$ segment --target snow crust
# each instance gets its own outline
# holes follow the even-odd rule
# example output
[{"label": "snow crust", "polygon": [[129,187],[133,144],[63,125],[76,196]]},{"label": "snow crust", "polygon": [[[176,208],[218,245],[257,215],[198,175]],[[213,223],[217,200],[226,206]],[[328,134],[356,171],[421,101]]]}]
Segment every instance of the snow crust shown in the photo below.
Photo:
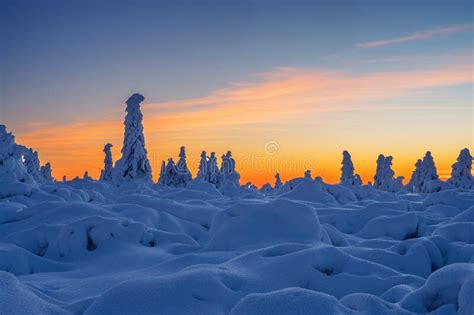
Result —
[{"label": "snow crust", "polygon": [[[282,184],[279,190],[265,194],[259,191],[243,192],[228,196],[207,181],[193,180],[187,188],[140,184],[116,186],[111,182],[77,179],[72,181],[36,184],[32,191],[19,190],[0,200],[0,314],[153,314],[302,314],[317,311],[326,314],[473,314],[474,307],[474,191],[457,189],[428,194],[382,192],[367,186],[353,185],[330,185],[304,177]],[[365,199],[348,186],[365,191]]]}]

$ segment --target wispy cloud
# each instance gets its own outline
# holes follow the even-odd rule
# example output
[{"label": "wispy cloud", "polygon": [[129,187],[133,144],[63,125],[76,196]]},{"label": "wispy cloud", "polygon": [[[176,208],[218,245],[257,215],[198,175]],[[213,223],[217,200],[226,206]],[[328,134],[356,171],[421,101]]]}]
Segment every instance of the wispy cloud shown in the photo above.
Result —
[{"label": "wispy cloud", "polygon": [[[437,68],[405,71],[387,71],[359,74],[333,71],[329,72],[295,68],[280,68],[258,75],[250,82],[232,84],[228,87],[216,90],[203,97],[156,103],[145,103],[143,107],[147,149],[153,156],[156,173],[158,160],[175,155],[178,145],[193,143],[195,151],[208,147],[219,152],[230,147],[243,155],[250,154],[249,140],[270,130],[272,137],[282,136],[302,126],[306,126],[304,133],[319,124],[330,123],[329,129],[338,125],[338,120],[317,119],[319,113],[363,112],[365,116],[382,111],[427,111],[453,109],[452,104],[442,106],[407,104],[393,105],[395,99],[412,95],[420,90],[462,84],[473,83],[473,67],[470,63]],[[37,129],[16,135],[20,143],[33,147],[40,152],[42,161],[52,161],[54,174],[59,177],[65,174],[69,176],[81,175],[86,168],[93,175],[98,175],[101,167],[103,145],[108,142],[114,143],[114,157],[119,155],[123,134],[123,122],[115,115],[104,119],[89,119],[85,116],[82,120],[59,126],[37,126]],[[190,151],[190,160],[199,153]],[[247,173],[247,179],[253,179],[254,175]]]},{"label": "wispy cloud", "polygon": [[378,40],[355,44],[357,48],[374,48],[389,45],[398,44],[406,42],[425,40],[430,39],[434,37],[452,34],[459,33],[472,30],[474,29],[474,24],[466,24],[462,25],[438,28],[428,30],[420,31],[415,32],[411,34],[399,37]]}]

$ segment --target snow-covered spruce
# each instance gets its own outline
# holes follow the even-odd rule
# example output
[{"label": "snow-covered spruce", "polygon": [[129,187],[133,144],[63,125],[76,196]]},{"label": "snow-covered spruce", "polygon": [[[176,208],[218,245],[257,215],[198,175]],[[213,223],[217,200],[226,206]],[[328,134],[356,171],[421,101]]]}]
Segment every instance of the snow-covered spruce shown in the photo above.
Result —
[{"label": "snow-covered spruce", "polygon": [[449,183],[456,187],[464,189],[471,189],[474,185],[471,171],[472,167],[472,157],[468,148],[464,148],[466,149],[461,150],[456,162],[452,166],[451,178],[449,179]]},{"label": "snow-covered spruce", "polygon": [[25,152],[24,157],[24,163],[26,167],[28,173],[37,181],[42,181],[43,177],[40,172],[40,163],[38,155],[38,152],[30,148]]},{"label": "snow-covered spruce", "polygon": [[394,178],[394,171],[391,169],[393,156],[389,156],[385,157],[382,153],[378,157],[377,162],[376,173],[374,177],[374,187],[379,190],[390,192],[396,192],[401,190],[403,186],[403,177]]},{"label": "snow-covered spruce", "polygon": [[167,185],[168,186],[176,186],[176,183],[178,174],[175,163],[174,162],[172,158],[169,158],[165,168],[165,175],[163,179],[163,184]]},{"label": "snow-covered spruce", "polygon": [[217,163],[217,159],[215,155],[215,152],[211,152],[211,154],[208,160],[208,172],[207,181],[213,184],[217,185],[219,181],[220,174],[219,169]]},{"label": "snow-covered spruce", "polygon": [[209,175],[209,168],[207,155],[206,151],[202,151],[201,155],[200,156],[200,161],[198,170],[197,177],[196,179],[200,181],[208,181]]},{"label": "snow-covered spruce", "polygon": [[12,133],[8,132],[5,125],[0,125],[0,198],[4,198],[8,196],[29,194],[36,188],[37,184],[33,177],[28,172],[24,164],[22,159],[27,150],[24,146],[20,146],[15,143],[15,138]]},{"label": "snow-covered spruce", "polygon": [[236,170],[235,161],[232,157],[231,151],[227,151],[226,155],[222,155],[222,160],[220,172],[218,182],[219,187],[231,186],[238,187],[240,186],[240,174]]},{"label": "snow-covered spruce", "polygon": [[166,180],[166,165],[165,161],[162,161],[160,169],[159,179],[158,180],[158,184],[165,184]]},{"label": "snow-covered spruce", "polygon": [[52,170],[51,165],[48,161],[45,165],[40,167],[40,173],[43,179],[47,181],[53,181],[54,179],[52,175]]},{"label": "snow-covered spruce", "polygon": [[261,192],[265,194],[266,194],[270,193],[274,191],[273,187],[268,183],[266,183],[261,187],[260,192]]},{"label": "snow-covered spruce", "polygon": [[187,183],[191,181],[192,180],[192,176],[188,168],[186,160],[186,155],[185,148],[183,145],[180,149],[178,162],[176,166],[177,175],[174,181],[174,186],[177,187],[186,187]]},{"label": "snow-covered spruce", "polygon": [[[425,193],[435,192],[434,188],[439,186],[437,183],[439,178],[435,164],[432,156],[430,151],[427,151],[423,159],[424,160],[418,160],[415,165],[415,169],[413,172],[407,187],[409,191]],[[435,180],[436,184],[434,182]]]},{"label": "snow-covered spruce", "polygon": [[147,155],[147,151],[145,147],[145,141],[142,122],[143,116],[140,109],[140,104],[145,98],[139,94],[133,94],[126,102],[126,113],[124,124],[125,128],[123,146],[121,151],[122,156],[115,164],[113,175],[114,182],[118,185],[127,181],[134,180],[141,180],[147,183],[152,183],[152,170]]},{"label": "snow-covered spruce", "polygon": [[350,153],[344,149],[343,154],[343,159],[342,161],[340,183],[344,185],[348,185],[350,186],[357,185],[361,185],[362,183],[360,176],[358,174],[354,174],[354,166],[351,157]]},{"label": "snow-covered spruce", "polygon": [[111,151],[112,144],[108,143],[104,146],[103,152],[105,153],[104,162],[104,167],[102,171],[101,172],[100,179],[101,181],[105,181],[107,182],[112,180],[113,168],[112,152]]},{"label": "snow-covered spruce", "polygon": [[274,189],[277,190],[281,188],[283,184],[281,180],[280,175],[281,174],[277,173],[275,175],[275,180]]}]

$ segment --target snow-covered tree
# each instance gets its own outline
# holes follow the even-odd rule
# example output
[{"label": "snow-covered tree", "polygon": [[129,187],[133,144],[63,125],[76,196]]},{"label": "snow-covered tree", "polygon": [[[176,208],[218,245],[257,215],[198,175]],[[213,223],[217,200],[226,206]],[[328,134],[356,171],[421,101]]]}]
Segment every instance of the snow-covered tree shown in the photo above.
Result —
[{"label": "snow-covered tree", "polygon": [[38,181],[42,181],[44,179],[43,178],[40,173],[40,162],[38,156],[38,152],[37,152],[30,148],[25,152],[24,157],[24,163],[26,167],[27,171],[34,179]]},{"label": "snow-covered tree", "polygon": [[101,172],[100,180],[105,181],[112,181],[113,167],[112,153],[111,150],[112,144],[108,143],[104,146],[103,152],[105,153],[104,162],[104,168]]},{"label": "snow-covered tree", "polygon": [[165,176],[163,181],[165,185],[172,186],[176,186],[178,174],[176,166],[172,158],[169,158],[165,170]]},{"label": "snow-covered tree", "polygon": [[473,180],[471,171],[472,167],[472,157],[468,148],[461,150],[456,162],[452,166],[451,178],[449,179],[449,183],[456,187],[464,189],[471,189],[473,186]]},{"label": "snow-covered tree", "polygon": [[312,177],[311,170],[306,170],[304,174],[304,178],[308,179],[312,179]]},{"label": "snow-covered tree", "polygon": [[340,182],[341,184],[350,185],[361,185],[362,183],[359,175],[358,174],[354,174],[354,166],[349,152],[345,150],[344,152],[343,150],[343,158],[342,162]]},{"label": "snow-covered tree", "polygon": [[31,193],[37,186],[37,182],[33,178],[28,172],[23,162],[23,157],[27,151],[26,147],[16,144],[12,133],[7,132],[5,125],[0,125],[0,198],[16,195],[23,195]]},{"label": "snow-covered tree", "polygon": [[187,166],[185,148],[183,145],[180,149],[179,158],[180,158],[176,166],[177,171],[178,175],[176,179],[176,182],[175,186],[178,187],[186,187],[187,183],[192,180],[192,176]]},{"label": "snow-covered tree", "polygon": [[428,193],[433,192],[433,187],[432,182],[438,180],[439,178],[433,157],[432,156],[430,151],[427,151],[422,161],[421,176],[420,175],[421,181],[419,191],[423,193]]},{"label": "snow-covered tree", "polygon": [[260,192],[261,192],[265,194],[272,192],[273,190],[272,186],[268,183],[266,183],[261,187]]},{"label": "snow-covered tree", "polygon": [[282,181],[281,180],[280,175],[281,174],[277,173],[275,175],[275,180],[274,189],[277,190],[283,185]]},{"label": "snow-covered tree", "polygon": [[423,169],[422,171],[423,164],[421,158],[420,160],[419,158],[415,164],[415,168],[410,179],[408,185],[407,183],[408,189],[409,191],[418,192],[420,191],[421,187]]},{"label": "snow-covered tree", "polygon": [[146,182],[152,183],[152,170],[147,155],[147,151],[145,147],[145,142],[142,122],[143,116],[140,109],[140,104],[145,98],[139,94],[133,94],[126,102],[127,105],[126,110],[127,113],[124,121],[125,129],[123,146],[121,151],[122,157],[116,162],[113,173],[114,181],[119,184],[125,181],[140,179]]},{"label": "snow-covered tree", "polygon": [[231,151],[227,151],[226,155],[222,155],[222,160],[219,180],[217,185],[220,187],[230,184],[239,187],[240,185],[240,174],[236,171],[235,166],[235,161],[232,157]]},{"label": "snow-covered tree", "polygon": [[83,175],[83,179],[86,180],[93,180],[92,177],[89,176],[88,171],[85,171]]},{"label": "snow-covered tree", "polygon": [[162,161],[158,182],[158,184],[165,184],[166,180],[166,165],[165,161]]},{"label": "snow-covered tree", "polygon": [[391,192],[395,192],[400,190],[403,185],[402,183],[403,177],[394,178],[394,171],[391,169],[393,156],[389,156],[385,157],[384,155],[380,154],[377,160],[377,164],[376,173],[374,177],[374,187],[379,190]]},{"label": "snow-covered tree", "polygon": [[0,189],[0,197],[14,192],[8,187],[9,183],[21,182],[22,183],[35,184],[33,177],[28,172],[22,160],[22,156],[26,155],[26,148],[15,143],[15,138],[11,132],[7,132],[6,125],[0,125],[0,181],[4,183]]},{"label": "snow-covered tree", "polygon": [[436,169],[435,163],[430,151],[427,151],[424,157],[422,162],[423,166],[423,176],[422,176],[425,181],[436,180],[439,178],[439,177],[437,173],[437,167]]},{"label": "snow-covered tree", "polygon": [[427,151],[423,159],[424,160],[418,160],[415,165],[415,169],[412,174],[411,178],[407,186],[408,190],[415,192],[428,193],[433,192],[434,187],[438,187],[439,184],[433,185],[432,181],[436,181],[439,179],[434,161],[430,151]]},{"label": "snow-covered tree", "polygon": [[48,162],[43,166],[41,166],[40,171],[41,176],[46,180],[49,181],[53,181],[54,179],[52,176],[52,170],[51,166],[49,162]]},{"label": "snow-covered tree", "polygon": [[354,183],[352,184],[358,186],[362,185],[362,180],[359,174],[355,174],[354,179]]},{"label": "snow-covered tree", "polygon": [[242,186],[246,189],[252,190],[256,192],[258,192],[258,187],[251,182],[250,181],[248,182],[244,185]]},{"label": "snow-covered tree", "polygon": [[206,151],[202,151],[201,155],[199,156],[201,157],[197,175],[197,179],[203,181],[208,181],[209,177],[209,175],[208,168],[209,170],[208,164],[208,160]]},{"label": "snow-covered tree", "polygon": [[217,165],[217,159],[215,155],[215,152],[211,152],[211,154],[208,160],[208,181],[213,184],[217,185],[219,180],[220,174],[219,169]]}]

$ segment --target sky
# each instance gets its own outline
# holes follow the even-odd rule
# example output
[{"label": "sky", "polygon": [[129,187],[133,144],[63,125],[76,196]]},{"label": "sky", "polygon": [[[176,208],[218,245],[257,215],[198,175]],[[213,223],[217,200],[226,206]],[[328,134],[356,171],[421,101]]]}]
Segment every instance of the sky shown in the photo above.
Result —
[{"label": "sky", "polygon": [[307,169],[331,184],[338,181],[343,150],[350,150],[356,170],[365,182],[372,181],[378,154],[392,155],[395,174],[409,179],[415,163],[429,149],[433,154],[440,176],[446,178],[460,150],[465,147],[473,149],[473,93],[474,37],[473,5],[471,1],[355,1],[88,1],[19,1],[0,0],[0,122],[13,132],[18,142],[38,150],[41,162],[51,162],[55,178],[81,176],[85,170],[97,178],[103,165],[103,146],[108,142],[112,143],[114,160],[119,159],[123,138],[123,121],[126,99],[136,91],[146,97],[142,105],[146,146],[156,180],[162,160],[173,157],[176,161],[180,146],[185,145],[191,170],[195,175],[202,149],[220,155],[231,149],[243,182],[251,181],[259,185],[274,181],[274,174],[279,171],[284,181],[301,175]]}]

